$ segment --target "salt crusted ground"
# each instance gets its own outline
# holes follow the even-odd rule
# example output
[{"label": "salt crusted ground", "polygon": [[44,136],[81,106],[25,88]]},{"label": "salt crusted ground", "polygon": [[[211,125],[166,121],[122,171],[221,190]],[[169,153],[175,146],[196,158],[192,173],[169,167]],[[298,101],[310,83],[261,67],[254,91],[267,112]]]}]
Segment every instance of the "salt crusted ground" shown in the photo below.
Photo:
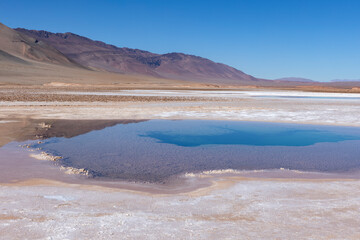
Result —
[{"label": "salt crusted ground", "polygon": [[0,230],[2,239],[360,239],[360,185],[359,181],[308,181],[252,180],[229,178],[221,180],[212,191],[206,189],[186,194],[170,195],[154,195],[126,192],[102,188],[52,183],[46,183],[39,185],[35,182],[29,182],[22,185],[2,185],[0,193]]},{"label": "salt crusted ground", "polygon": [[[314,93],[283,91],[245,91],[241,92],[229,91],[189,91],[137,90],[128,91],[98,92],[58,92],[54,95],[60,95],[54,101],[30,101],[24,101],[20,98],[14,102],[4,101],[0,102],[0,118],[24,118],[28,117],[44,119],[212,119],[258,121],[285,122],[315,124],[324,124],[354,126],[360,126],[360,99],[350,99],[356,97],[360,97],[360,94],[338,93]],[[276,96],[303,96],[342,97],[339,99],[322,99],[276,98]],[[33,94],[38,98],[47,96],[48,92],[41,91],[35,92],[29,91],[21,97]],[[134,101],[119,99],[107,99],[111,96],[137,96]],[[77,98],[68,102],[69,95],[76,96],[81,95],[85,99]],[[258,98],[259,95],[274,96],[274,98]],[[96,102],[88,102],[93,97]]]},{"label": "salt crusted ground", "polygon": [[[0,239],[360,239],[360,180],[325,180],[253,179],[224,176],[216,179],[212,186],[185,193],[163,195],[93,186],[57,182],[44,179],[38,180],[32,179],[16,183],[0,183]],[[128,91],[104,93],[78,92],[69,94],[104,96],[104,101],[100,100],[93,102],[79,100],[73,101],[62,101],[62,97],[68,99],[69,92],[51,92],[61,96],[54,101],[29,101],[25,99],[18,101],[0,101],[0,125],[6,125],[26,118],[55,119],[154,119],[158,118],[175,119],[219,119],[284,122],[316,124],[330,124],[348,126],[360,126],[360,100],[348,99],[304,99],[256,98],[255,95],[288,95],[300,96],[304,95],[334,97],[359,97],[354,94],[311,93],[293,92],[264,92],[260,91],[240,92],[233,92],[153,91]],[[106,100],[105,94],[138,96],[147,98],[134,101]],[[151,95],[167,97],[182,96],[178,101],[153,99]],[[26,94],[49,94],[45,91],[38,91],[30,90]],[[5,142],[12,138],[2,136]],[[204,99],[190,99],[190,97],[200,97]]]}]

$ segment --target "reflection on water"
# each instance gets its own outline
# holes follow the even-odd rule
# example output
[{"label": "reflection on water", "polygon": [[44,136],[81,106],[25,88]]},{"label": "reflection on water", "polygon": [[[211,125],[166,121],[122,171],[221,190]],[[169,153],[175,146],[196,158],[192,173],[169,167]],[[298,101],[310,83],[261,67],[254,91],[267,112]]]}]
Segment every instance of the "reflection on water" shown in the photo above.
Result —
[{"label": "reflection on water", "polygon": [[266,123],[219,121],[189,120],[172,121],[168,120],[152,120],[144,122],[124,124],[120,124],[69,138],[57,137],[46,139],[41,143],[34,143],[32,147],[40,147],[47,152],[64,157],[58,162],[65,167],[86,168],[94,177],[123,179],[134,181],[163,181],[170,177],[181,173],[220,169],[235,169],[244,170],[285,168],[307,171],[340,172],[360,169],[360,128],[355,128]]},{"label": "reflection on water", "polygon": [[51,120],[31,119],[1,120],[0,118],[0,147],[12,141],[22,142],[23,141],[39,139],[44,139],[54,137],[61,137],[70,138],[87,133],[94,130],[100,130],[104,128],[120,124],[137,123],[145,120]]}]

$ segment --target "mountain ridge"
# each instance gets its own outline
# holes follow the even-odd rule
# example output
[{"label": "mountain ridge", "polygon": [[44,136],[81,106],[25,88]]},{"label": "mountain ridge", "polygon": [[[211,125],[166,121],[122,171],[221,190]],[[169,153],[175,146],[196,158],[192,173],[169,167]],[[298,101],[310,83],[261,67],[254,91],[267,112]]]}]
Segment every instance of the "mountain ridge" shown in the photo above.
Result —
[{"label": "mountain ridge", "polygon": [[96,70],[127,74],[133,74],[148,75],[154,77],[168,78],[200,82],[215,83],[234,84],[243,82],[250,83],[258,80],[258,79],[237,69],[221,63],[217,63],[208,59],[198,56],[182,53],[175,52],[163,54],[158,54],[143,50],[123,47],[119,47],[78,35],[70,32],[62,33],[54,33],[42,30],[29,30],[22,28],[16,28],[15,30],[52,46],[69,58],[78,63],[88,68]]}]

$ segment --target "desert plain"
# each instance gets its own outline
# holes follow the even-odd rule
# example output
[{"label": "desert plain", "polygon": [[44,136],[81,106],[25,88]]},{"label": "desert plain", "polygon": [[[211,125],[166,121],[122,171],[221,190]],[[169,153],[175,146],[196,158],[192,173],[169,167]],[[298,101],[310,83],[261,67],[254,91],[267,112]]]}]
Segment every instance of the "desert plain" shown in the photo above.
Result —
[{"label": "desert plain", "polygon": [[359,239],[360,200],[358,195],[360,184],[357,172],[350,177],[335,174],[305,173],[282,169],[265,172],[220,171],[184,174],[178,181],[166,184],[138,183],[104,184],[75,175],[53,166],[51,162],[32,158],[29,149],[19,147],[16,143],[34,138],[38,130],[50,131],[52,122],[64,120],[95,121],[88,129],[75,128],[68,131],[78,131],[76,135],[99,127],[95,122],[103,121],[100,128],[120,121],[151,119],[205,119],[294,123],[324,125],[359,126],[360,102],[356,93],[332,93],[244,88],[228,90],[215,89],[121,89],[69,88],[65,86],[39,87],[7,87],[0,88],[1,171],[1,206],[0,225],[2,238],[35,239],[84,239],[88,238],[105,239],[133,239],[145,236],[149,239],[229,239],[237,236],[243,239],[274,239]]}]

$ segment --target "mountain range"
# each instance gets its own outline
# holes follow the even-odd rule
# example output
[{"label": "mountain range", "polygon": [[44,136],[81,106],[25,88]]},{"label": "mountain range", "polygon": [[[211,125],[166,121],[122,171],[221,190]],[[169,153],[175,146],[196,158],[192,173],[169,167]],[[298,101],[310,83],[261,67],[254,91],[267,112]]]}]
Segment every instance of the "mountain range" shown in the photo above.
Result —
[{"label": "mountain range", "polygon": [[333,79],[335,80],[331,80],[331,82],[360,82],[360,79]]},{"label": "mountain range", "polygon": [[130,87],[176,87],[239,86],[286,87],[344,87],[348,88],[360,86],[357,82],[346,82],[320,83],[308,79],[291,77],[269,80],[256,78],[237,69],[221,63],[217,63],[208,59],[197,56],[176,52],[164,54],[158,54],[143,50],[119,47],[90,39],[73,33],[54,33],[42,30],[29,30],[22,28],[12,29],[0,23],[0,84],[47,84],[52,83],[70,85],[76,84]]},{"label": "mountain range", "polygon": [[53,47],[70,59],[78,63],[87,68],[99,71],[105,71],[126,74],[138,74],[156,77],[200,82],[232,84],[240,82],[249,82],[256,81],[257,79],[239,70],[221,63],[216,63],[208,59],[192,55],[181,53],[177,53],[157,54],[137,49],[123,48],[118,47],[77,35],[73,33],[55,33],[44,31],[29,30],[17,27],[16,31]]}]

